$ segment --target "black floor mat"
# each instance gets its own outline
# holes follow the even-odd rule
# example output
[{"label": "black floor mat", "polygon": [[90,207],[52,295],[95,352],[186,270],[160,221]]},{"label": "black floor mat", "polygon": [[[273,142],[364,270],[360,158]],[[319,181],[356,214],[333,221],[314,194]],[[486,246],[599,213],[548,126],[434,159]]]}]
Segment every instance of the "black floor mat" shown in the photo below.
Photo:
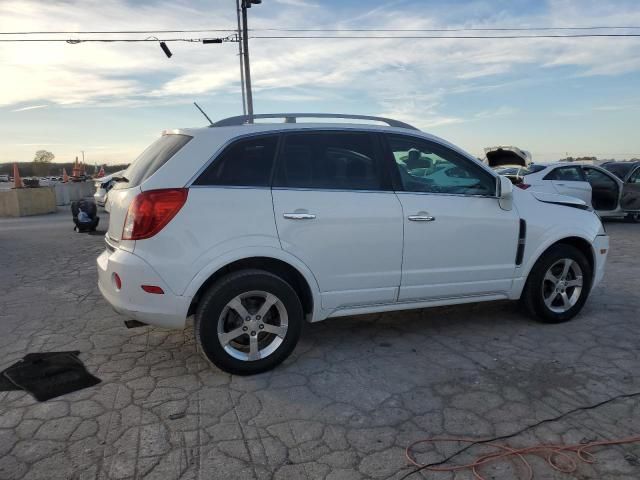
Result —
[{"label": "black floor mat", "polygon": [[4,370],[1,375],[17,388],[27,391],[39,401],[43,401],[78,390],[99,384],[100,380],[88,372],[77,355],[78,351],[70,352],[51,352],[28,354],[20,361]]},{"label": "black floor mat", "polygon": [[[0,374],[0,392],[8,391],[12,391],[23,390],[16,385],[4,375],[4,370]],[[12,367],[22,364],[24,360],[31,361],[36,360],[40,358],[44,358],[51,353],[45,352],[47,353],[32,353],[28,354],[21,360],[8,367],[5,371]],[[55,354],[60,353],[60,354],[64,353],[69,354],[76,356],[81,352],[76,350],[72,351],[52,352]]]}]

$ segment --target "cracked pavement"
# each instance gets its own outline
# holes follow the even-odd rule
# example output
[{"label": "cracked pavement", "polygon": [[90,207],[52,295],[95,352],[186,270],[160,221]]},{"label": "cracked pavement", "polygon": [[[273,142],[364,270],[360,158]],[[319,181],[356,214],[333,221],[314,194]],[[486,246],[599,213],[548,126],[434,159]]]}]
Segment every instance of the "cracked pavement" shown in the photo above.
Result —
[{"label": "cracked pavement", "polygon": [[[266,374],[239,378],[214,369],[197,353],[192,329],[173,331],[150,327],[127,329],[97,290],[95,260],[103,248],[103,237],[75,233],[69,212],[62,208],[56,215],[0,220],[0,370],[29,353],[77,349],[88,370],[103,380],[100,385],[40,403],[24,392],[0,392],[0,479],[323,479],[400,478],[411,471],[403,449],[414,440],[435,436],[483,438],[507,434],[580,406],[587,406],[621,394],[639,391],[640,259],[637,254],[640,225],[609,221],[611,252],[604,282],[593,292],[581,315],[567,324],[543,325],[524,317],[514,303],[500,302],[332,319],[306,327],[295,353],[281,366]],[[535,427],[507,441],[512,446],[621,438],[640,433],[640,397],[620,400]],[[530,457],[537,479],[640,479],[640,443],[596,449],[597,464],[581,464],[571,476],[551,469],[540,457]],[[516,463],[508,461],[483,468],[488,478],[511,479],[524,472]],[[419,461],[434,461],[456,448],[452,445],[417,449]],[[471,471],[452,473],[417,473],[409,478],[472,479]],[[465,453],[459,461],[473,458]]]}]

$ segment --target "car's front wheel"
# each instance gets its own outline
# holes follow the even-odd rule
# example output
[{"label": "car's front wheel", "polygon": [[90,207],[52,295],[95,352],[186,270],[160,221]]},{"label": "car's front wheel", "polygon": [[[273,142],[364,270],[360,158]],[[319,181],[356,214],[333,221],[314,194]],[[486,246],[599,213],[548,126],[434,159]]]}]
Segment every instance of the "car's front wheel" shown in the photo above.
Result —
[{"label": "car's front wheel", "polygon": [[591,286],[592,270],[590,264],[581,251],[570,245],[560,244],[552,247],[539,258],[529,275],[522,297],[522,302],[529,313],[536,318],[547,323],[557,323],[568,321],[580,312],[589,294]]},{"label": "car's front wheel", "polygon": [[216,366],[230,373],[241,375],[255,374],[271,369],[287,358],[293,350],[300,336],[303,318],[303,310],[299,299],[294,289],[281,278],[268,272],[260,270],[243,270],[226,275],[209,288],[200,302],[196,312],[194,328],[197,342],[203,355]]},{"label": "car's front wheel", "polygon": [[640,223],[640,214],[638,213],[630,213],[625,216],[625,221],[626,221],[630,223]]}]

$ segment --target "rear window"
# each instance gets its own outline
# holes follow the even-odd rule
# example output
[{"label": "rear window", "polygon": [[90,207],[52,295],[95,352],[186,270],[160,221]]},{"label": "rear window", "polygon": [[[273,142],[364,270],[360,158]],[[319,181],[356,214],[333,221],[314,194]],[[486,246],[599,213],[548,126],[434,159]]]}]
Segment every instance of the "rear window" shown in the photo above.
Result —
[{"label": "rear window", "polygon": [[152,175],[181,149],[185,145],[194,137],[184,135],[172,134],[170,135],[164,135],[158,139],[148,147],[143,152],[121,175],[129,181],[117,183],[116,188],[128,188],[137,186]]},{"label": "rear window", "polygon": [[570,167],[559,167],[554,169],[544,177],[544,180],[572,181],[585,181],[582,172],[582,168],[577,166],[572,166]]},{"label": "rear window", "polygon": [[525,168],[521,169],[520,172],[521,175],[528,175],[539,172],[543,170],[548,167],[542,165],[538,165],[532,164]]}]

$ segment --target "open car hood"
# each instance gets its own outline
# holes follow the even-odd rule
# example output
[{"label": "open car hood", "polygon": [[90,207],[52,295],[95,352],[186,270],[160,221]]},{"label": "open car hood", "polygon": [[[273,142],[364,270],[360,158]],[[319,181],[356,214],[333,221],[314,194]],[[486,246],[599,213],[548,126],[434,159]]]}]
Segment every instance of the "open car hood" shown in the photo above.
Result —
[{"label": "open car hood", "polygon": [[565,195],[556,194],[534,191],[529,192],[538,200],[542,202],[547,203],[562,205],[587,210],[590,208],[584,201],[576,197],[569,196]]},{"label": "open car hood", "polygon": [[514,146],[498,146],[485,148],[486,163],[492,168],[511,166],[525,167],[531,163],[531,154],[527,151],[522,150]]}]

